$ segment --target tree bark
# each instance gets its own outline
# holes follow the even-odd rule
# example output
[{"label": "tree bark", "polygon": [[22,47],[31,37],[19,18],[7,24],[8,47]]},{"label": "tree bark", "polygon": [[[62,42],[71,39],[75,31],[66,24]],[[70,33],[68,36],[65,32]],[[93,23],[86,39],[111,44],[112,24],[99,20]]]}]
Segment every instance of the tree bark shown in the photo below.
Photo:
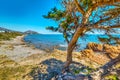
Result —
[{"label": "tree bark", "polygon": [[79,37],[82,35],[83,35],[83,34],[86,30],[86,28],[84,27],[78,27],[76,31],[69,44],[68,45],[67,54],[67,58],[66,62],[64,66],[63,72],[64,74],[64,72],[69,70],[69,66],[72,62],[72,53],[75,47]]}]

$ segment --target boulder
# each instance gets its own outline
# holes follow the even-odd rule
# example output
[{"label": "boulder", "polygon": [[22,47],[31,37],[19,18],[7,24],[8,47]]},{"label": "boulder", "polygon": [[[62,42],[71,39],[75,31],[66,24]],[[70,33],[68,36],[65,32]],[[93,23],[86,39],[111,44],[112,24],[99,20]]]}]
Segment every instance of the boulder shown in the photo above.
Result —
[{"label": "boulder", "polygon": [[101,44],[92,43],[88,43],[87,48],[88,49],[92,49],[94,51],[103,51],[103,45]]},{"label": "boulder", "polygon": [[50,80],[91,80],[89,79],[92,78],[87,75],[80,74],[76,75],[74,75],[70,73],[62,73],[64,74],[60,74],[55,77],[54,77]]},{"label": "boulder", "polygon": [[92,50],[90,49],[86,49],[82,51],[81,52],[83,57],[86,57],[90,59],[90,61],[92,61],[98,64],[102,64],[102,65],[108,62],[109,61],[109,57],[108,59],[105,55],[100,54],[102,55],[98,54],[94,54],[96,53]]},{"label": "boulder", "polygon": [[[96,51],[99,52],[105,53],[108,58],[113,59],[117,57],[120,53],[120,46],[118,45],[119,46],[114,46],[106,44],[102,44],[92,43],[88,43],[87,48],[88,49],[90,50],[94,50],[93,51],[93,53],[96,52]],[[84,53],[86,53],[86,49],[85,51]],[[92,53],[92,52],[89,52],[90,53]],[[88,50],[87,51],[88,54],[88,52]],[[86,56],[87,55],[88,55],[87,53]]]},{"label": "boulder", "polygon": [[106,44],[104,44],[103,47],[104,52],[109,56],[110,56],[111,59],[113,59],[117,57],[120,53],[120,50],[118,46],[113,46]]}]

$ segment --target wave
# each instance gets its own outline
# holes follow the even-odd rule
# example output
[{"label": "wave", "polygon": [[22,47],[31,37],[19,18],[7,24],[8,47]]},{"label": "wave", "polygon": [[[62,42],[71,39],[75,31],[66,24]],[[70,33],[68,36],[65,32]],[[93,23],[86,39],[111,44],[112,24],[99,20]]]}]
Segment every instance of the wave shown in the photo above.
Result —
[{"label": "wave", "polygon": [[59,44],[60,47],[67,47],[67,44]]}]

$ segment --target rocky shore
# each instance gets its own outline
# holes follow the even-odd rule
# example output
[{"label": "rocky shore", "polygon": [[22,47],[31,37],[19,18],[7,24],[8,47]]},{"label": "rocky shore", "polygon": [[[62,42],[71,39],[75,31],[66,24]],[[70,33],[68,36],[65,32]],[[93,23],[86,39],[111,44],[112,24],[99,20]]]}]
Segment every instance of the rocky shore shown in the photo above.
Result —
[{"label": "rocky shore", "polygon": [[[120,78],[120,46],[114,46],[106,44],[99,44],[93,43],[89,43],[86,48],[86,49],[80,52],[81,54],[81,61],[84,57],[84,61],[86,62],[82,63],[84,65],[81,65],[81,69],[82,68],[80,72],[79,73],[75,75],[67,72],[61,75],[57,75],[57,76],[52,78],[52,80],[119,80]],[[88,59],[88,60],[91,64],[87,65],[89,64],[86,65],[85,63],[89,63],[85,60]],[[86,73],[89,72],[90,69],[91,71],[90,73]],[[92,64],[94,63],[95,63],[97,64]]]}]

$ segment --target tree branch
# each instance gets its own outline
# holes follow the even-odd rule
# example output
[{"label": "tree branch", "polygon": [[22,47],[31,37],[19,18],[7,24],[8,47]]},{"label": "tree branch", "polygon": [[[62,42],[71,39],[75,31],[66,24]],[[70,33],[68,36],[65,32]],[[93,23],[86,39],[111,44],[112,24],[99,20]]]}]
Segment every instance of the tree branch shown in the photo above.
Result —
[{"label": "tree branch", "polygon": [[107,29],[116,28],[120,28],[120,24],[118,25],[117,25],[106,27]]},{"label": "tree branch", "polygon": [[83,15],[85,14],[85,12],[79,3],[78,0],[74,0],[79,12]]},{"label": "tree branch", "polygon": [[97,26],[102,23],[107,21],[113,19],[111,15],[110,17],[103,19],[100,20],[93,25]]},{"label": "tree branch", "polygon": [[69,42],[68,36],[66,30],[64,30],[63,33],[65,39],[67,43],[68,45],[70,41]]},{"label": "tree branch", "polygon": [[94,28],[99,29],[106,29],[104,30],[116,28],[120,28],[120,24],[117,25],[109,26],[108,27],[95,25],[93,28],[93,26],[89,28],[92,29]]},{"label": "tree branch", "polygon": [[93,2],[94,4],[99,6],[106,5],[110,5],[115,3],[120,2],[120,0],[93,0]]},{"label": "tree branch", "polygon": [[[92,7],[89,7],[86,13],[92,14],[91,13],[99,6],[106,5],[110,5],[116,3],[116,2],[120,2],[120,0],[114,0],[110,1],[112,0],[107,1],[105,0],[104,2],[102,1],[97,2],[96,0],[96,4],[95,2]],[[109,20],[114,18],[112,17],[114,16],[110,16],[109,18],[98,21],[100,22],[95,23],[95,25],[96,25]],[[113,15],[116,16],[118,15]]]}]

